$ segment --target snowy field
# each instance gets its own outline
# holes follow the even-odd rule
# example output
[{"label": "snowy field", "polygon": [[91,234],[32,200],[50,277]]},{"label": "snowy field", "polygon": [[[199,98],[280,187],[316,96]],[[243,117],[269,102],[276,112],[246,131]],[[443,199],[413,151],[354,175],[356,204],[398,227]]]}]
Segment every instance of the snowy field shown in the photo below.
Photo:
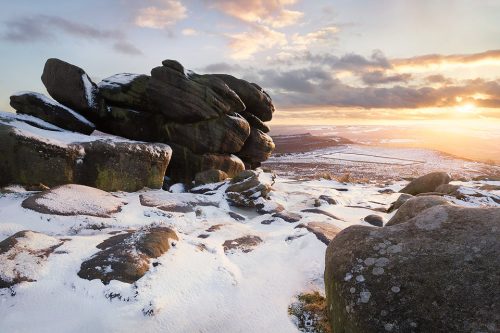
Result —
[{"label": "snowy field", "polygon": [[[109,218],[84,215],[68,216],[41,214],[21,207],[22,201],[34,193],[13,187],[13,193],[0,194],[0,241],[22,229],[42,232],[64,242],[34,274],[36,282],[25,282],[10,288],[0,289],[0,332],[251,332],[298,332],[293,319],[288,314],[288,307],[299,293],[316,290],[323,293],[324,256],[326,245],[305,229],[296,227],[300,223],[325,222],[341,229],[354,224],[367,224],[361,220],[369,214],[379,214],[386,222],[392,215],[379,212],[398,197],[398,193],[379,193],[384,189],[400,190],[407,182],[396,182],[386,186],[371,184],[346,184],[328,180],[299,181],[278,176],[271,193],[272,200],[283,205],[288,211],[300,214],[303,218],[297,223],[288,223],[276,217],[271,225],[260,223],[271,218],[269,214],[259,215],[252,209],[240,209],[229,206],[223,195],[224,186],[210,198],[217,206],[199,206],[193,213],[167,213],[157,208],[142,206],[139,199],[140,194],[161,198],[165,192],[158,189],[134,193],[114,193],[125,206]],[[113,280],[108,286],[98,280],[88,281],[77,276],[81,263],[98,251],[95,246],[115,232],[157,225],[172,227],[180,238],[168,252],[151,262],[150,270],[133,285]],[[466,201],[449,198],[456,203],[468,206],[499,206],[491,197],[499,198],[500,191],[485,191],[478,189],[486,184],[499,186],[500,182],[452,182],[468,187]],[[264,241],[248,252],[224,250],[222,243],[246,235],[258,236]],[[328,195],[338,201],[336,205],[323,204],[319,208],[343,220],[337,220],[322,214],[300,211],[314,207],[314,200],[321,195]],[[246,220],[238,221],[229,216],[230,211],[244,216]],[[181,200],[188,200],[197,195],[184,193]],[[92,203],[92,198],[86,197],[81,200]],[[30,261],[24,268],[29,270]]]},{"label": "snowy field", "polygon": [[461,159],[435,150],[416,148],[386,147],[351,144],[347,144],[309,152],[275,155],[271,156],[263,165],[268,166],[282,176],[297,177],[309,177],[325,173],[331,173],[338,176],[348,173],[357,178],[363,178],[376,181],[400,180],[407,177],[417,177],[435,171],[447,171],[454,179],[462,178],[469,179],[481,174],[500,175],[500,167],[474,161]]}]

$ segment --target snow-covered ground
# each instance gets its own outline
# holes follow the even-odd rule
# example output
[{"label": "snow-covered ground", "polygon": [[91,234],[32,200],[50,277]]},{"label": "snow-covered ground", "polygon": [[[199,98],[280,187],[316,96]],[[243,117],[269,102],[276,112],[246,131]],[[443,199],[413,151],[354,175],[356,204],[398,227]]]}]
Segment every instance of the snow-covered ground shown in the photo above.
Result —
[{"label": "snow-covered ground", "polygon": [[[294,332],[298,331],[288,313],[288,307],[299,293],[315,290],[323,292],[324,256],[326,245],[305,229],[296,227],[299,223],[326,222],[341,229],[354,224],[367,224],[361,220],[369,214],[380,214],[386,221],[392,215],[373,210],[386,207],[398,197],[397,193],[379,193],[382,188],[399,191],[406,182],[395,182],[383,188],[373,184],[345,184],[329,180],[301,181],[278,177],[271,193],[272,200],[283,205],[287,211],[302,214],[302,220],[294,224],[279,219],[269,225],[260,223],[271,218],[269,214],[259,215],[252,209],[242,209],[229,206],[223,196],[224,187],[210,198],[218,202],[218,206],[198,206],[193,213],[168,213],[157,208],[142,206],[139,198],[141,194],[161,198],[164,192],[158,189],[134,193],[113,193],[127,204],[109,218],[80,215],[76,216],[49,215],[22,208],[21,201],[34,194],[17,187],[12,188],[13,193],[0,194],[0,241],[22,230],[32,230],[44,233],[64,242],[46,261],[35,282],[25,282],[8,289],[0,289],[0,332],[264,332]],[[159,225],[174,228],[180,240],[165,254],[151,262],[149,272],[134,284],[113,281],[107,286],[99,280],[88,281],[77,276],[81,263],[98,251],[96,245],[110,237],[112,232]],[[500,192],[477,190],[485,184],[500,185],[500,182],[453,182],[467,187],[471,195],[466,201],[452,200],[459,205],[500,205],[487,197],[476,196],[481,193],[498,197]],[[224,251],[223,243],[246,235],[259,236],[263,241],[250,252]],[[327,195],[337,200],[337,205],[324,204],[319,208],[344,220],[336,220],[322,214],[300,211],[314,207],[314,201],[321,195]],[[228,215],[230,211],[243,215],[246,219],[239,222]],[[189,201],[195,194],[182,194],[183,200]],[[206,231],[214,225],[222,225],[213,232]]]}]

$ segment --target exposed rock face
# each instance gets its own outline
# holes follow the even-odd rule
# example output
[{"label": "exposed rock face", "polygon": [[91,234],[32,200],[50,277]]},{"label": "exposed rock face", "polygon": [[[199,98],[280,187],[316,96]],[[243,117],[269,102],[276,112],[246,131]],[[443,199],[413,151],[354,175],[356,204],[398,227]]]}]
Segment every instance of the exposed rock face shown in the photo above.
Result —
[{"label": "exposed rock face", "polygon": [[498,278],[500,274],[500,265],[497,259],[500,254],[500,208],[463,208],[447,205],[440,205],[428,209],[406,222],[395,226],[380,228],[361,226],[352,226],[339,233],[328,246],[326,256],[325,280],[328,312],[332,331],[339,332],[495,332],[500,325]]},{"label": "exposed rock face", "polygon": [[146,187],[153,188],[161,188],[163,184],[164,175],[172,155],[172,151],[170,147],[164,144],[157,143],[121,142],[93,141],[79,144],[83,147],[85,154],[81,167],[77,167],[78,173],[78,183],[84,184],[109,191],[116,191],[120,190],[132,192]]},{"label": "exposed rock face", "polygon": [[310,232],[311,232],[322,242],[327,245],[330,243],[330,242],[341,230],[337,227],[331,224],[324,222],[310,222],[306,224],[300,224],[295,228],[306,228]]},{"label": "exposed rock face", "polygon": [[450,183],[451,179],[450,175],[444,172],[435,172],[422,176],[410,182],[407,186],[403,188],[400,192],[408,194],[415,195],[422,193],[435,192],[436,188],[441,185]]},{"label": "exposed rock face", "polygon": [[159,227],[133,232],[129,232],[111,237],[96,246],[101,250],[89,259],[82,263],[78,276],[87,280],[99,279],[106,285],[112,280],[118,280],[127,283],[133,283],[142,277],[149,269],[150,259],[159,257],[170,249],[171,242],[179,240],[176,234],[171,228]]},{"label": "exposed rock face", "polygon": [[137,111],[151,112],[150,111],[148,100],[146,93],[146,89],[149,83],[150,77],[146,75],[133,74],[129,73],[120,73],[102,80],[98,85],[99,95],[110,105],[124,108],[128,108]]},{"label": "exposed rock face", "polygon": [[41,119],[47,122],[64,129],[89,135],[95,130],[95,125],[76,112],[48,98],[42,94],[32,92],[14,94],[10,98],[10,105],[16,110],[18,114],[27,114]]},{"label": "exposed rock face", "polygon": [[272,180],[261,179],[259,173],[251,170],[245,170],[240,173],[231,180],[230,184],[226,190],[226,196],[229,201],[236,206],[251,207],[255,207],[255,201],[260,198],[266,198],[271,190]]},{"label": "exposed rock face", "polygon": [[198,154],[209,153],[236,153],[242,150],[244,144],[250,134],[250,127],[247,121],[236,113],[234,116],[223,115],[223,116],[212,120],[202,121],[195,123],[187,124],[169,123],[164,125],[164,141],[175,143],[183,146]]},{"label": "exposed rock face", "polygon": [[258,245],[262,242],[261,238],[257,236],[248,235],[232,240],[228,240],[223,243],[224,252],[229,253],[239,251],[246,253],[250,252]]},{"label": "exposed rock face", "polygon": [[386,226],[389,226],[406,222],[419,214],[423,211],[431,207],[439,205],[451,205],[444,197],[429,195],[431,196],[427,196],[415,197],[408,200],[400,207],[396,213],[386,224]]},{"label": "exposed rock face", "polygon": [[53,188],[31,196],[23,201],[22,207],[36,211],[45,214],[73,216],[78,215],[85,215],[101,217],[111,217],[113,213],[119,212],[126,202],[108,193],[98,189],[87,186],[72,184],[58,186]]},{"label": "exposed rock face", "polygon": [[379,215],[373,214],[369,214],[371,215],[365,216],[363,220],[368,223],[374,226],[381,227],[383,226],[383,218]]},{"label": "exposed rock face", "polygon": [[239,158],[234,155],[211,153],[207,153],[199,155],[180,145],[170,144],[173,151],[173,156],[176,156],[171,161],[167,170],[167,175],[173,179],[179,181],[189,182],[194,178],[197,173],[205,170],[216,169],[220,170],[226,173],[229,177],[233,177],[245,169],[245,165]]},{"label": "exposed rock face", "polygon": [[202,206],[218,206],[218,202],[213,199],[209,196],[198,194],[176,193],[163,192],[156,195],[140,195],[140,199],[141,205],[151,207],[156,207],[162,210],[170,212],[178,212],[183,213],[194,212],[197,207]]},{"label": "exposed rock face", "polygon": [[97,87],[90,79],[83,69],[76,66],[55,58],[51,58],[46,62],[41,79],[51,97],[60,103],[84,115],[88,115],[95,108],[96,104]]},{"label": "exposed rock face", "polygon": [[142,143],[119,139],[115,140],[84,136],[68,132],[42,130],[23,123],[14,118],[3,117],[0,113],[0,154],[2,158],[0,162],[0,185],[16,184],[25,185],[43,184],[50,187],[71,183],[93,186],[106,191],[135,191],[144,187],[155,188],[161,188],[165,172],[171,156],[171,148],[164,144]]},{"label": "exposed rock face", "polygon": [[413,198],[413,195],[402,193],[395,202],[393,202],[387,210],[388,213],[390,213],[395,210],[399,208],[407,201],[412,198]]},{"label": "exposed rock face", "polygon": [[[49,93],[59,104],[39,94],[27,94],[12,97],[13,106],[20,111],[38,117],[63,128],[88,134],[95,128],[99,131],[133,140],[149,142],[159,142],[175,146],[167,176],[177,182],[191,182],[198,172],[217,168],[232,177],[246,168],[256,168],[269,157],[275,147],[272,140],[266,133],[270,128],[263,122],[271,120],[275,108],[268,94],[258,85],[226,75],[199,75],[187,70],[176,60],[164,60],[161,66],[151,69],[151,75],[125,73],[117,74],[104,79],[96,86],[82,69],[58,59],[49,59],[45,65],[42,80]],[[87,120],[87,127],[82,125]]]},{"label": "exposed rock face", "polygon": [[0,242],[0,288],[6,288],[25,281],[33,282],[38,278],[39,272],[45,263],[49,255],[58,247],[64,243],[58,239],[41,233],[30,231],[21,231]]},{"label": "exposed rock face", "polygon": [[228,178],[228,174],[223,171],[215,169],[211,169],[204,171],[200,172],[195,175],[195,184],[196,186],[209,184],[212,183],[216,183],[221,182]]},{"label": "exposed rock face", "polygon": [[230,75],[222,74],[212,74],[210,75],[221,79],[238,95],[246,106],[245,110],[263,121],[271,121],[274,110],[275,110],[270,97],[263,89],[256,84],[247,82],[247,81],[236,78]]},{"label": "exposed rock face", "polygon": [[14,126],[0,121],[0,157],[0,183],[2,186],[10,184],[30,185],[42,183],[50,187],[62,184],[70,183],[74,182],[77,162],[82,156],[80,146],[76,145],[60,145],[51,143],[29,135],[25,135]]},{"label": "exposed rock face", "polygon": [[163,114],[167,120],[177,122],[188,123],[217,118],[224,114],[228,114],[232,112],[237,112],[243,109],[243,105],[240,103],[240,109],[231,109],[236,103],[233,101],[227,102],[210,87],[189,79],[185,74],[181,64],[171,61],[170,63],[164,62],[164,66],[154,68],[151,72],[151,79],[148,84],[147,89],[148,98],[150,105],[150,109],[154,112]]},{"label": "exposed rock face", "polygon": [[267,160],[270,156],[275,147],[275,146],[271,137],[258,129],[252,128],[249,136],[241,150],[238,152],[238,156],[245,162],[249,164],[251,168],[255,168],[260,166],[260,162]]}]

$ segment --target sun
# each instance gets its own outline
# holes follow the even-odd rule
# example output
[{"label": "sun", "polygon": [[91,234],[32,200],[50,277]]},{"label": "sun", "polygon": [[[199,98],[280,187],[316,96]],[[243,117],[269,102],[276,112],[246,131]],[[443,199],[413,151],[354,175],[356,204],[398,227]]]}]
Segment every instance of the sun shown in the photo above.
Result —
[{"label": "sun", "polygon": [[475,105],[471,103],[466,103],[468,104],[459,105],[455,106],[455,110],[460,113],[471,113],[475,111],[476,110],[476,106]]}]

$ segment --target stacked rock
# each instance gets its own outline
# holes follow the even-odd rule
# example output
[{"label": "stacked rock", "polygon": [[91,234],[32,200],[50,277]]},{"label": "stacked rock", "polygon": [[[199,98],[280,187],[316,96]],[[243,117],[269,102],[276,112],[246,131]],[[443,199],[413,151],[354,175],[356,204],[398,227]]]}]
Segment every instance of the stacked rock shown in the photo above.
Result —
[{"label": "stacked rock", "polygon": [[68,130],[89,134],[95,129],[107,133],[134,140],[167,143],[174,150],[166,175],[176,181],[190,182],[198,172],[213,169],[221,170],[232,177],[243,170],[257,167],[269,157],[274,148],[274,143],[267,133],[270,128],[263,122],[271,120],[275,108],[268,94],[258,85],[224,74],[211,74],[201,75],[185,70],[181,64],[173,60],[164,60],[161,66],[153,68],[150,75],[122,73],[106,78],[98,84],[93,83],[83,69],[58,59],[49,59],[45,65],[42,80],[48,92],[57,102],[37,93],[24,93],[11,96],[11,105],[19,113],[26,113]]}]

